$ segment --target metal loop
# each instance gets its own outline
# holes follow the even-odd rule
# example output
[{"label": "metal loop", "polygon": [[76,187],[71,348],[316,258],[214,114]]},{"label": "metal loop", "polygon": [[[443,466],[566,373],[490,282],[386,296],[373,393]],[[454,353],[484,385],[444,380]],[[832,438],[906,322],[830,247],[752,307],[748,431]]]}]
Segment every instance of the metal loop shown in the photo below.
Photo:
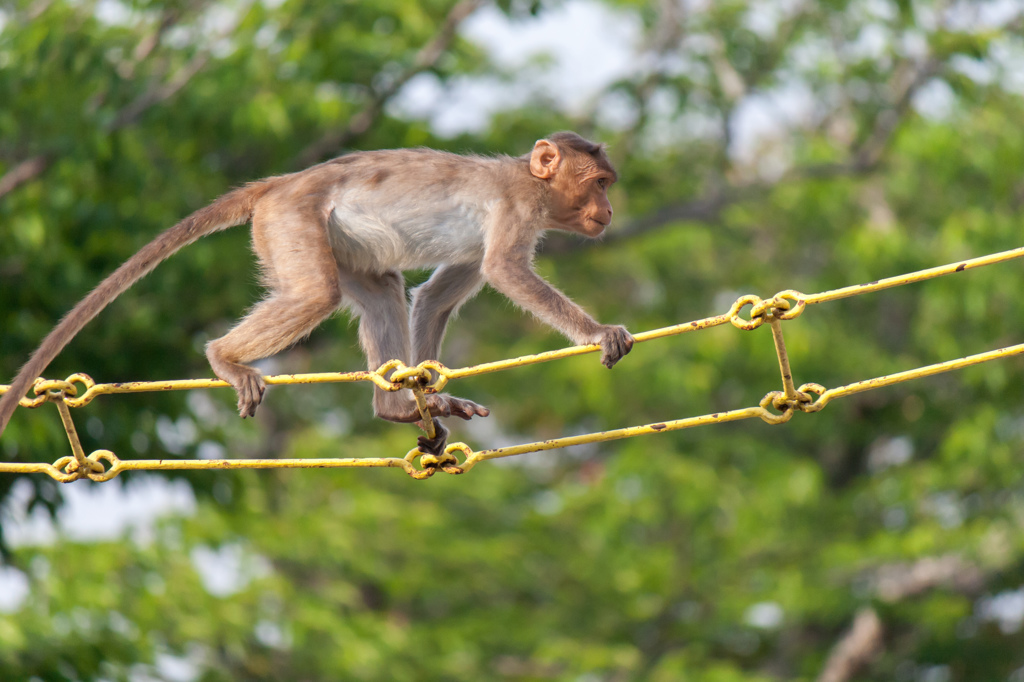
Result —
[{"label": "metal loop", "polygon": [[[19,400],[18,404],[21,407],[32,409],[36,408],[48,402],[48,398],[45,393],[32,398],[23,395]],[[41,381],[41,378],[36,380]]]},{"label": "metal loop", "polygon": [[403,365],[394,371],[390,378],[391,382],[399,384],[404,388],[421,388],[432,380],[432,376],[428,369],[420,366],[410,367]]},{"label": "metal loop", "polygon": [[442,469],[449,473],[453,473],[449,469],[454,468],[458,468],[458,460],[454,455],[446,451],[439,455],[429,454],[429,453],[421,455],[420,459],[420,463],[423,468],[427,468]]},{"label": "metal loop", "polygon": [[102,473],[106,470],[104,466],[90,455],[83,460],[83,463],[79,463],[77,459],[72,457],[72,461],[66,464],[64,468],[65,473],[72,474],[76,474],[80,477],[86,477],[92,474]]},{"label": "metal loop", "polygon": [[[779,424],[787,422],[791,419],[797,408],[795,402],[788,399],[783,391],[772,391],[765,395],[759,404],[762,410],[760,416],[765,423],[774,424]],[[769,406],[779,411],[778,415],[769,410]]]},{"label": "metal loop", "polygon": [[[745,295],[736,300],[732,306],[728,314],[730,323],[734,326],[740,329],[749,331],[757,328],[763,324],[764,320],[763,316],[758,316],[754,314],[754,310],[763,303],[762,299],[755,295]],[[741,309],[747,305],[753,305],[754,309],[752,311],[750,320],[746,320],[739,315]]]},{"label": "metal loop", "polygon": [[[31,388],[34,398],[23,396],[18,401],[19,406],[31,409],[36,408],[48,402],[63,402],[70,407],[79,407],[90,402],[94,396],[90,391],[95,386],[95,382],[89,375],[82,373],[76,373],[63,380],[49,380],[42,377],[37,378]],[[78,389],[72,384],[80,383],[86,388],[82,396],[78,397]]]},{"label": "metal loop", "polygon": [[[37,397],[33,399],[22,398],[18,404],[25,407],[36,407],[45,402],[63,402],[70,407],[80,407],[91,402],[94,396],[91,391],[96,385],[94,380],[88,375],[84,373],[74,373],[64,380],[50,380],[39,377],[33,384],[32,391]],[[82,384],[84,389],[81,396],[74,383]]]},{"label": "metal loop", "polygon": [[[814,383],[807,383],[802,385],[797,389],[795,398],[788,398],[784,391],[774,391],[767,393],[760,403],[760,407],[765,411],[760,417],[765,421],[772,424],[783,423],[790,420],[796,411],[811,413],[821,411],[829,400],[822,398],[826,391],[824,386]],[[776,414],[769,411],[769,407],[773,408],[780,413]]]},{"label": "metal loop", "polygon": [[[775,317],[776,306],[780,304],[774,299],[762,300],[752,306],[751,315],[751,319],[759,319],[771,317]],[[789,306],[788,301],[780,300],[782,306],[784,310],[788,310]]]},{"label": "metal loop", "polygon": [[[728,314],[730,323],[740,329],[749,331],[758,328],[769,318],[784,320],[794,319],[802,314],[806,306],[805,295],[795,290],[785,290],[766,300],[754,295],[746,295],[739,298],[733,305]],[[739,313],[747,304],[752,306],[749,320],[742,318]]]},{"label": "metal loop", "polygon": [[82,373],[76,373],[69,376],[65,381],[69,384],[79,383],[82,384],[85,390],[76,398],[74,393],[69,395],[65,394],[64,401],[69,407],[81,407],[90,403],[97,394],[93,390],[96,384],[94,380],[88,374]]},{"label": "metal loop", "polygon": [[429,394],[441,392],[448,382],[450,370],[444,365],[438,361],[434,360],[428,360],[420,363],[418,367],[427,371],[430,376],[430,380],[423,386],[424,392]]},{"label": "metal loop", "polygon": [[791,320],[800,316],[806,307],[806,298],[804,294],[798,291],[790,289],[777,293],[772,300],[776,311],[774,315],[777,319],[784,320]]},{"label": "metal loop", "polygon": [[33,393],[38,396],[46,394],[46,400],[55,402],[62,401],[66,396],[73,397],[77,396],[77,390],[71,382],[64,380],[48,380],[40,378],[36,380],[32,387]]},{"label": "metal loop", "polygon": [[[74,456],[65,456],[58,459],[46,473],[59,482],[65,483],[74,481],[84,477],[84,473],[77,471],[77,461]],[[74,473],[70,473],[66,470],[74,464],[76,470]]]},{"label": "metal loop", "polygon": [[376,370],[369,373],[370,380],[378,387],[387,391],[395,391],[400,390],[404,387],[399,383],[392,382],[386,375],[395,370],[405,369],[406,365],[401,360],[393,359],[383,364]]},{"label": "metal loop", "polygon": [[[86,478],[96,482],[108,481],[118,475],[121,469],[121,462],[112,451],[105,450],[99,450],[92,453],[83,460],[84,466],[73,456],[66,456],[59,459],[53,464],[54,471],[49,472],[52,477],[61,482],[70,482]],[[104,460],[109,464],[108,468],[99,460]]]},{"label": "metal loop", "polygon": [[[413,479],[422,480],[428,478],[438,471],[442,471],[449,474],[456,475],[464,473],[465,471],[454,454],[455,449],[465,452],[469,448],[463,444],[458,443],[449,446],[439,455],[424,453],[417,448],[411,449],[403,459],[410,464],[405,470]],[[417,469],[412,463],[418,456],[421,469]]]},{"label": "metal loop", "polygon": [[408,366],[400,360],[394,359],[383,364],[376,370],[369,373],[369,379],[376,385],[384,390],[395,391],[416,386],[423,389],[425,393],[436,393],[441,391],[448,383],[451,370],[441,363],[435,360],[427,360],[413,367]]},{"label": "metal loop", "polygon": [[[817,412],[824,408],[828,401],[827,399],[822,399],[827,389],[822,385],[815,383],[805,383],[799,387],[798,392],[802,402],[800,410],[809,413]],[[810,395],[815,394],[816,398]]]}]

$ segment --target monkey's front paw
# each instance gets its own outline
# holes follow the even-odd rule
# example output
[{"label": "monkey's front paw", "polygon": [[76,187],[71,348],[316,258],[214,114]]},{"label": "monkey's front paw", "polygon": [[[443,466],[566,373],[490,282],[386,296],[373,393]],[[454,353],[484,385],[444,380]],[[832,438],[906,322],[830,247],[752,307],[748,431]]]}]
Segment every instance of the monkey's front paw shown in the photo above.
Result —
[{"label": "monkey's front paw", "polygon": [[266,389],[266,385],[262,376],[256,373],[247,374],[240,379],[239,384],[236,388],[238,396],[238,407],[240,415],[243,419],[249,417],[254,416],[257,408],[261,402]]},{"label": "monkey's front paw", "polygon": [[435,430],[435,437],[431,439],[425,435],[418,437],[418,448],[421,452],[438,456],[442,454],[446,446],[449,431],[438,420],[434,418],[433,423]]},{"label": "monkey's front paw", "polygon": [[435,394],[427,396],[428,407],[432,416],[448,417],[453,416],[468,420],[475,416],[485,417],[489,415],[489,409],[472,401],[444,394]]},{"label": "monkey's front paw", "polygon": [[608,325],[603,327],[598,342],[602,348],[601,363],[610,369],[623,357],[631,351],[635,340],[625,327],[617,325]]}]

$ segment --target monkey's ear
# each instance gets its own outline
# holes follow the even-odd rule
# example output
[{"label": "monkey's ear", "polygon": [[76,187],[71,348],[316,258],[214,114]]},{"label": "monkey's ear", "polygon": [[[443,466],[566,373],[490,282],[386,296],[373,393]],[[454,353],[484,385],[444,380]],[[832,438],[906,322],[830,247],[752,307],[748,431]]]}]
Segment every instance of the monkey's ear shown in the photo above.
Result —
[{"label": "monkey's ear", "polygon": [[549,179],[555,175],[561,163],[562,158],[559,150],[556,145],[545,139],[541,139],[536,142],[530,157],[530,172],[536,177],[542,179]]}]

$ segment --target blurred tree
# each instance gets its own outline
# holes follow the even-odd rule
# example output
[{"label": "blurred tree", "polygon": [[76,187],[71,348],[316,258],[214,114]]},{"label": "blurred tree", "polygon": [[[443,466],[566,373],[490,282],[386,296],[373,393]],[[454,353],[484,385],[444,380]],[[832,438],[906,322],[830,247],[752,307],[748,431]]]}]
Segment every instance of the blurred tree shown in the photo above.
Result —
[{"label": "blurred tree", "polygon": [[[545,132],[567,127],[609,142],[623,176],[612,197],[623,220],[602,243],[583,248],[553,235],[542,269],[598,316],[640,330],[723,312],[739,294],[824,290],[1017,246],[1024,223],[1024,40],[1020,5],[1003,2],[506,3],[477,10],[516,33],[579,6],[634,29],[634,57],[624,75],[581,104],[566,104],[535,77],[557,59],[509,69],[455,30],[477,3],[6,3],[0,24],[0,369],[8,377],[51,325],[93,283],[159,230],[231,185],[353,149],[424,144],[457,150],[520,153]],[[155,679],[1004,680],[1024,677],[1024,497],[1021,362],[1012,360],[844,399],[780,427],[737,423],[480,466],[467,476],[415,484],[392,471],[189,475],[202,501],[194,517],[166,521],[152,540],[17,547],[4,574],[28,579],[27,597],[0,617],[0,676],[4,679]],[[754,404],[779,382],[769,332],[719,329],[639,346],[613,373],[588,357],[465,381],[458,390],[492,407],[493,417],[462,435],[476,447],[680,417]],[[796,379],[832,386],[1019,342],[1024,310],[1013,264],[810,309],[785,329]],[[277,389],[254,422],[232,420],[230,392],[103,399],[76,414],[89,447],[109,447],[122,456],[329,456],[407,451],[411,429],[372,422],[364,389],[338,386]],[[241,229],[200,242],[165,265],[93,323],[50,370],[52,377],[83,370],[104,381],[206,375],[200,348],[257,296]],[[442,139],[392,103],[408,87],[432,78],[449,94],[469,77],[531,94],[503,109],[484,130]],[[453,366],[556,347],[562,341],[487,293],[466,308],[441,359]],[[281,372],[361,367],[350,323],[342,317],[275,361]],[[53,460],[67,449],[53,414],[21,412],[0,444],[7,459]],[[32,504],[56,505],[55,485],[40,478],[4,477],[0,487],[33,486]]]}]

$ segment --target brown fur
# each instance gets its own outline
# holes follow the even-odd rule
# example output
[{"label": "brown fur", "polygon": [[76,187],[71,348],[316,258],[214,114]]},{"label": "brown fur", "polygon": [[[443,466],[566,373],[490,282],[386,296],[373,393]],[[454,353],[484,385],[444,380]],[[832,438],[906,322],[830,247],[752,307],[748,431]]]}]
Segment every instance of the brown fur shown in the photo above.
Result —
[{"label": "brown fur", "polygon": [[[52,330],[0,399],[0,434],[28,387],[76,333],[109,303],[168,256],[203,235],[249,221],[268,293],[231,332],[207,345],[207,356],[215,374],[236,388],[240,415],[253,416],[266,388],[262,376],[247,363],[275,354],[304,336],[342,305],[360,317],[359,337],[371,369],[395,358],[414,363],[437,358],[449,317],[486,282],[579,344],[600,343],[603,363],[610,368],[631,349],[633,339],[622,326],[602,325],[532,271],[532,260],[537,242],[544,229],[561,229],[596,237],[613,218],[606,188],[618,178],[601,146],[565,131],[537,142],[530,154],[520,158],[463,156],[423,149],[362,152],[345,156],[294,174],[256,182],[229,193],[164,232],[104,280]],[[376,388],[373,406],[378,417],[408,423],[420,418],[408,391],[386,392]],[[432,416],[486,417],[488,410],[470,401],[443,394],[427,396]],[[413,291],[411,313],[406,300],[402,268],[438,265],[431,279]],[[437,423],[439,436],[432,440],[421,439],[421,448],[438,453],[444,446],[447,431]]]}]

